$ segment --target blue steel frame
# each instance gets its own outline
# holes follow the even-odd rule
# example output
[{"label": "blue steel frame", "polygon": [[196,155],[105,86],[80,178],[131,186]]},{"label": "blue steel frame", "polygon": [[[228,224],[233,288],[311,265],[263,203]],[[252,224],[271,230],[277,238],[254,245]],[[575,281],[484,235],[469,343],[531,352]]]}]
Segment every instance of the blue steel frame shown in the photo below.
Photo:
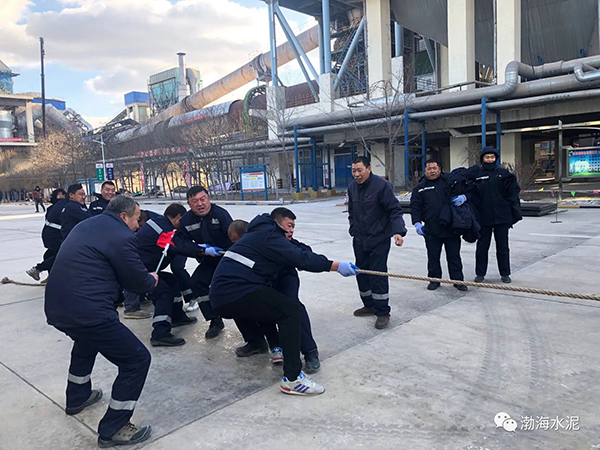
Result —
[{"label": "blue steel frame", "polygon": [[258,170],[264,171],[264,187],[265,201],[268,201],[267,173],[267,166],[270,164],[256,164],[254,165],[235,166],[240,170],[240,184],[241,200],[244,201],[244,196],[243,183],[241,174],[245,172],[255,172]]}]

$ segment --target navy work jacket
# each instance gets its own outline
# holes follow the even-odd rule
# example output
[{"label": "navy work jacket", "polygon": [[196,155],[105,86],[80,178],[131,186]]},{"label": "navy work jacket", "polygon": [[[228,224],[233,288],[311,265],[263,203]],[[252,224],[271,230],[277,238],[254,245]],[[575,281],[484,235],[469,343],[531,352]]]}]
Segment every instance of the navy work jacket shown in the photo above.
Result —
[{"label": "navy work jacket", "polygon": [[447,185],[448,175],[443,173],[434,180],[430,180],[425,177],[413,188],[410,204],[410,210],[412,223],[424,222],[425,236],[448,237],[452,235],[450,230],[440,224],[440,214],[444,206],[449,204]]},{"label": "navy work jacket", "polygon": [[138,255],[136,234],[130,230],[123,220],[111,211],[82,222],[76,226],[62,244],[45,289],[45,311],[48,323],[58,328],[82,327],[98,325],[111,320],[119,320],[116,306],[121,288],[133,292],[141,294],[149,292],[154,288],[155,280],[144,266]]},{"label": "navy work jacket", "polygon": [[86,206],[74,201],[68,201],[62,210],[61,215],[61,234],[63,241],[64,241],[74,227],[79,223],[93,216]]},{"label": "navy work jacket", "polygon": [[248,230],[241,239],[230,248],[217,266],[210,288],[210,299],[212,307],[219,307],[237,300],[265,286],[272,287],[277,276],[283,268],[291,266],[303,270],[314,272],[324,272],[330,270],[332,262],[324,256],[315,253],[291,242],[286,237],[284,231],[267,213],[254,218],[249,225]]},{"label": "navy work jacket", "polygon": [[354,179],[348,187],[348,217],[350,226],[349,233],[366,251],[396,234],[407,235],[401,206],[394,193],[390,182],[372,173],[365,182],[359,185]]},{"label": "navy work jacket", "polygon": [[68,201],[67,199],[63,198],[47,208],[44,227],[42,231],[42,239],[45,248],[58,250],[62,242],[61,227],[61,213],[63,209]]},{"label": "navy work jacket", "polygon": [[94,216],[102,214],[105,210],[108,205],[109,201],[105,200],[102,196],[99,196],[97,200],[91,203],[89,209],[92,215]]},{"label": "navy work jacket", "polygon": [[[211,204],[211,208],[207,216],[201,217],[195,214],[190,210],[181,218],[179,228],[176,234],[180,237],[196,244],[206,244],[224,249],[227,249],[233,245],[228,236],[228,228],[233,220],[227,210],[215,204]],[[215,259],[217,263],[219,258],[208,258]]]}]

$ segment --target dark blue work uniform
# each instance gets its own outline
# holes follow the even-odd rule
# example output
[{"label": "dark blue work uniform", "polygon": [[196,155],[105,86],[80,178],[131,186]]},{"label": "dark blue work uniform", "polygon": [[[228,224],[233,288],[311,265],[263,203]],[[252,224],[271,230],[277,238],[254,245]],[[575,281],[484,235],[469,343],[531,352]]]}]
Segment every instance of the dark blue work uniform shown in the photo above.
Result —
[{"label": "dark blue work uniform", "polygon": [[428,261],[428,277],[442,278],[442,270],[440,261],[442,245],[445,249],[450,279],[464,281],[462,262],[460,256],[461,240],[460,235],[454,233],[449,229],[440,224],[440,214],[443,207],[449,203],[449,193],[447,189],[447,174],[442,173],[436,180],[430,180],[425,177],[415,186],[412,192],[410,206],[410,211],[413,225],[423,221]]},{"label": "dark blue work uniform", "polygon": [[[296,268],[292,266],[287,266],[280,270],[273,284],[274,289],[291,299],[297,301],[301,309],[301,353],[305,355],[313,351],[317,350],[317,345],[312,334],[312,330],[309,316],[305,306],[299,299],[300,280]],[[248,326],[246,321],[236,322],[236,324],[246,342],[260,342],[265,336],[271,349],[275,347],[280,347],[279,336],[275,323],[259,323],[260,331],[253,325]],[[290,242],[299,248],[306,251],[313,252],[309,246],[294,239],[293,238]]]},{"label": "dark blue work uniform", "polygon": [[[227,250],[232,244],[228,236],[228,228],[233,220],[228,212],[223,208],[212,203],[208,214],[202,218],[190,210],[181,218],[178,233],[180,238],[196,244],[206,244]],[[200,263],[192,275],[192,289],[205,319],[210,321],[218,317],[213,311],[209,298],[209,289],[213,275],[221,258],[207,257],[199,258]]]},{"label": "dark blue work uniform", "polygon": [[496,254],[499,271],[501,276],[507,276],[511,275],[509,242],[508,233],[513,224],[522,219],[519,195],[520,189],[515,175],[507,170],[500,167],[495,163],[483,163],[483,154],[494,153],[498,162],[499,156],[495,149],[487,147],[482,150],[480,162],[481,166],[474,180],[476,186],[470,198],[477,211],[482,233],[477,241],[476,256],[476,275],[485,277],[488,265],[488,256],[492,233],[496,243]]},{"label": "dark blue work uniform", "polygon": [[107,212],[83,222],[76,226],[62,244],[55,262],[62,268],[52,272],[45,289],[45,311],[48,323],[69,336],[74,342],[69,370],[67,389],[67,407],[77,407],[84,403],[91,395],[91,374],[97,354],[101,354],[118,367],[119,373],[112,387],[112,393],[107,412],[100,422],[98,430],[100,437],[108,439],[129,422],[145,382],[151,359],[148,350],[130,330],[121,323],[115,306],[121,287],[137,293],[149,292],[154,288],[155,280],[148,272],[138,256],[136,236],[118,215]]},{"label": "dark blue work uniform", "polygon": [[62,240],[64,241],[74,227],[79,223],[93,216],[86,206],[74,201],[68,201],[62,210],[61,215],[61,232]]},{"label": "dark blue work uniform", "polygon": [[164,250],[156,244],[161,233],[167,233],[174,230],[172,223],[166,216],[155,216],[147,221],[137,232],[138,250],[140,258],[148,271],[157,272],[159,276],[159,282],[155,289],[148,295],[148,299],[152,301],[155,307],[154,311],[152,339],[158,339],[170,335],[172,326],[182,319],[185,315],[182,306],[183,300],[180,287],[175,276],[162,270],[170,264],[176,254],[182,254],[188,256],[193,256],[201,252],[198,246],[181,239],[173,238],[175,245],[170,247],[158,271],[157,269]]},{"label": "dark blue work uniform", "polygon": [[105,210],[108,205],[109,201],[105,199],[101,196],[99,196],[97,200],[91,203],[89,209],[92,215],[94,216],[102,214]]},{"label": "dark blue work uniform", "polygon": [[45,224],[42,231],[42,239],[44,246],[47,250],[44,254],[44,261],[36,266],[38,271],[50,271],[53,265],[62,241],[61,228],[61,213],[68,200],[63,198],[47,208],[45,219]]},{"label": "dark blue work uniform", "polygon": [[301,336],[301,308],[299,302],[275,290],[273,286],[278,275],[283,267],[294,267],[312,272],[322,272],[329,271],[333,263],[324,256],[301,249],[290,242],[285,236],[285,232],[267,213],[253,219],[243,237],[227,251],[216,269],[210,288],[210,302],[216,313],[226,318],[231,318],[250,327],[262,322],[273,322],[278,325],[280,342],[284,355],[284,376],[291,380],[295,380],[303,367],[300,358]]},{"label": "dark blue work uniform", "polygon": [[[407,231],[402,216],[402,209],[394,193],[390,182],[372,173],[368,179],[359,185],[354,179],[348,187],[348,216],[350,227],[349,232],[353,239],[353,247],[356,259],[356,264],[359,268],[376,271],[387,272],[387,262],[391,243],[390,238],[396,234],[405,236]],[[372,308],[377,316],[385,316],[390,313],[389,300],[389,285],[387,277],[358,274],[357,279],[361,299],[365,307]]]}]

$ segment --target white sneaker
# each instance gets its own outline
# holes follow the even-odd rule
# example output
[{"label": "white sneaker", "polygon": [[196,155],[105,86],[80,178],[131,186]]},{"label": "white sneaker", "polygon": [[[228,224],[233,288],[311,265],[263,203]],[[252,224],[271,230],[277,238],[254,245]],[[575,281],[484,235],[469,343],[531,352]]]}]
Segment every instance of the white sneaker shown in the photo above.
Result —
[{"label": "white sneaker", "polygon": [[279,347],[275,347],[271,349],[272,363],[274,364],[278,364],[283,363],[283,353],[281,348]]},{"label": "white sneaker", "polygon": [[285,377],[282,380],[280,386],[281,391],[287,394],[300,395],[318,395],[323,393],[325,389],[324,387],[316,383],[307,375],[306,376],[302,370],[296,380],[290,381]]},{"label": "white sneaker", "polygon": [[184,311],[187,312],[192,312],[199,309],[199,306],[197,301],[196,300],[192,300],[184,307]]},{"label": "white sneaker", "polygon": [[39,281],[40,279],[40,273],[36,267],[32,267],[32,268],[26,271],[26,274],[33,278],[34,280]]}]

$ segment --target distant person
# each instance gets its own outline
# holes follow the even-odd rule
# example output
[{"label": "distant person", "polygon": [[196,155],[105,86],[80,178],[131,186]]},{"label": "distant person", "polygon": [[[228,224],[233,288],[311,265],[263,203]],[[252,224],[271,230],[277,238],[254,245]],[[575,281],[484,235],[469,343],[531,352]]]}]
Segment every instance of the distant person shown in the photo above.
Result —
[{"label": "distant person", "polygon": [[44,194],[42,189],[38,186],[36,186],[32,194],[33,198],[35,202],[36,211],[34,212],[38,213],[39,211],[39,207],[40,205],[45,213],[46,210],[44,204]]},{"label": "distant person", "polygon": [[[466,196],[462,195],[452,200],[448,198],[450,194],[447,188],[447,174],[443,173],[439,162],[435,160],[427,160],[425,167],[425,177],[413,188],[410,204],[410,210],[412,221],[417,233],[424,238],[427,251],[427,258],[428,278],[442,278],[442,268],[440,262],[442,248],[444,246],[449,274],[452,280],[464,281],[462,262],[460,256],[461,236],[440,223],[440,216],[443,207],[451,201],[456,205],[462,204],[466,200]],[[430,282],[427,287],[428,290],[435,290],[440,286],[440,282]],[[467,286],[461,285],[453,285],[457,290],[467,291]]]},{"label": "distant person", "polygon": [[488,146],[482,150],[480,158],[480,167],[475,178],[476,187],[471,196],[471,200],[478,213],[481,227],[481,235],[477,241],[476,254],[476,273],[475,282],[483,282],[487,273],[489,248],[491,243],[491,237],[493,232],[496,245],[496,254],[498,266],[502,282],[511,283],[510,253],[509,246],[509,229],[522,218],[519,195],[520,189],[515,175],[507,170],[498,166],[499,155],[496,149]]},{"label": "distant person", "polygon": [[103,448],[118,445],[130,445],[144,441],[151,436],[151,426],[138,427],[129,422],[143,388],[150,365],[151,356],[144,344],[126,327],[121,323],[115,306],[121,287],[139,294],[152,291],[158,282],[158,275],[147,271],[137,253],[137,242],[134,232],[137,228],[140,211],[138,204],[131,197],[119,196],[109,203],[105,213],[94,217],[75,227],[62,244],[56,260],[61,270],[52,272],[45,290],[45,311],[48,323],[64,333],[74,341],[71,357],[66,394],[66,414],[74,415],[100,400],[103,391],[92,388],[91,376],[97,354],[101,354],[109,361],[118,367],[118,375],[113,384],[108,409],[98,426],[98,445]]},{"label": "distant person", "polygon": [[[369,159],[364,156],[358,156],[352,163],[352,174],[354,178],[348,188],[348,206],[349,232],[353,239],[353,247],[356,259],[356,264],[360,269],[387,272],[387,261],[391,244],[390,240],[393,236],[396,247],[403,245],[403,238],[407,233],[402,215],[402,209],[390,182],[372,173]],[[359,274],[357,280],[361,299],[364,306],[354,311],[354,315],[358,317],[376,315],[375,329],[385,329],[389,324],[390,314],[388,277]]]},{"label": "distant person", "polygon": [[61,234],[64,241],[73,228],[82,221],[92,217],[91,213],[88,209],[85,202],[86,198],[86,193],[81,184],[77,183],[69,186],[67,190],[68,197],[68,201],[61,212]]},{"label": "distant person", "polygon": [[61,223],[60,218],[62,209],[67,202],[65,189],[57,189],[52,192],[50,200],[51,206],[46,210],[45,224],[42,230],[42,240],[45,248],[47,249],[43,257],[43,261],[25,272],[35,280],[39,282],[41,272],[50,271],[54,263],[55,258],[59,250],[62,240],[61,231]]},{"label": "distant person", "polygon": [[93,216],[98,215],[103,213],[107,206],[110,201],[115,197],[116,193],[116,187],[113,181],[106,181],[102,183],[100,195],[99,195],[97,200],[91,203],[89,209]]}]

